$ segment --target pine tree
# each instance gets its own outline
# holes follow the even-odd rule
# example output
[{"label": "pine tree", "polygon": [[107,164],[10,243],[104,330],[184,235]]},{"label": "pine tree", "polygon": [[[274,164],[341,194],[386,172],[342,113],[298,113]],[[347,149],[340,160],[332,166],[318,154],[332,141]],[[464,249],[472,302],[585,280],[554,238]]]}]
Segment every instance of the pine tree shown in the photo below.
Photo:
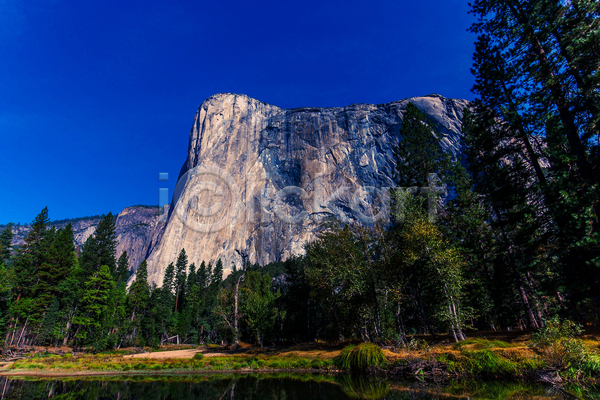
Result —
[{"label": "pine tree", "polygon": [[425,113],[421,112],[413,103],[408,102],[399,133],[401,139],[395,150],[396,166],[395,180],[397,185],[403,187],[427,187],[429,174],[437,174],[439,178],[445,181],[452,169],[452,160],[450,155],[443,151],[440,145],[441,135],[432,126]]},{"label": "pine tree", "polygon": [[123,251],[117,262],[117,266],[115,276],[115,280],[118,282],[126,282],[129,277],[129,260],[128,256],[127,251]]},{"label": "pine tree", "polygon": [[[210,286],[214,288],[214,287],[218,287],[223,280],[223,265],[221,259],[219,258],[216,263],[213,272],[212,271]],[[210,270],[210,266],[209,264],[209,268]]]},{"label": "pine tree", "polygon": [[175,295],[175,307],[174,312],[178,312],[178,306],[181,307],[184,301],[187,278],[187,265],[188,261],[185,249],[182,249],[179,254],[176,262],[175,269],[174,289]]},{"label": "pine tree", "polygon": [[[534,279],[558,273],[569,292],[571,309],[595,313],[600,308],[595,289],[600,283],[598,232],[600,225],[600,165],[598,136],[600,81],[597,72],[599,66],[600,39],[599,2],[584,0],[561,2],[546,0],[524,1],[476,0],[472,5],[472,12],[480,18],[471,30],[479,35],[474,60],[475,85],[473,91],[481,97],[475,102],[475,131],[480,141],[499,132],[503,135],[500,158],[520,159],[524,170],[530,169],[527,185],[521,184],[517,190],[524,195],[526,204],[496,207],[501,220],[510,222],[510,210],[527,209],[536,204],[532,217],[539,225],[538,235],[547,235],[543,259],[559,263],[545,265]],[[507,235],[507,241],[514,247],[514,240]],[[513,251],[513,258],[520,258],[519,251]],[[527,268],[523,280],[529,280]]]},{"label": "pine tree", "polygon": [[167,266],[163,280],[163,284],[157,295],[158,299],[154,306],[153,314],[155,317],[157,332],[163,337],[168,337],[172,331],[175,324],[173,320],[173,315],[175,299],[173,292],[173,289],[175,277],[175,267],[172,262]]},{"label": "pine tree", "polygon": [[[10,324],[10,328],[15,329],[22,323],[22,332],[28,332],[27,338],[30,342],[36,338],[30,333],[37,331],[48,306],[52,300],[48,301],[44,294],[38,292],[40,271],[48,260],[54,235],[54,229],[48,229],[49,224],[48,211],[46,206],[36,217],[32,224],[31,230],[25,238],[25,244],[18,249],[13,262],[15,278],[15,286],[13,292],[14,299],[11,308],[13,319]],[[19,338],[14,344],[11,340],[8,345],[18,344]],[[19,336],[23,338],[24,334]]]},{"label": "pine tree", "polygon": [[25,296],[31,296],[32,292],[37,280],[39,268],[46,260],[51,242],[48,237],[49,233],[48,229],[49,223],[48,210],[46,206],[36,217],[32,224],[31,230],[25,238],[25,244],[21,246],[17,252],[15,259],[15,270],[17,281],[16,293],[18,298]]},{"label": "pine tree", "polygon": [[6,264],[10,257],[12,248],[12,243],[13,237],[12,228],[14,225],[13,223],[9,223],[0,233],[0,262],[4,261]]},{"label": "pine tree", "polygon": [[140,265],[135,275],[135,279],[131,285],[129,293],[129,301],[131,313],[131,319],[135,318],[136,314],[139,314],[141,310],[144,310],[147,305],[149,294],[149,286],[147,280],[148,276],[147,263],[145,259]]},{"label": "pine tree", "polygon": [[2,262],[0,262],[0,343],[3,343],[9,324],[9,313],[11,302],[11,294],[14,283],[14,276],[13,271],[6,268]]},{"label": "pine tree", "polygon": [[[105,323],[111,295],[115,288],[115,284],[112,275],[108,266],[103,265],[96,274],[92,275],[85,283],[84,290],[82,294],[81,307],[73,322],[77,327],[74,336],[75,341],[73,347],[96,343],[105,339],[108,332],[107,326],[102,324]],[[100,347],[103,347],[101,343]]]},{"label": "pine tree", "polygon": [[202,261],[196,273],[196,282],[200,288],[204,289],[208,287],[210,282],[210,275],[211,271],[208,270],[204,261]]},{"label": "pine tree", "polygon": [[150,292],[147,280],[148,274],[146,261],[144,260],[140,265],[135,275],[135,279],[131,285],[128,296],[128,310],[130,329],[130,334],[133,340],[136,336],[141,336],[141,323],[148,306]]},{"label": "pine tree", "polygon": [[108,266],[112,275],[115,276],[116,270],[116,248],[117,244],[115,226],[115,217],[110,213],[103,217],[96,228],[94,234],[87,239],[83,247],[80,262],[81,267],[85,274],[84,278],[86,279],[98,271],[102,265]]}]

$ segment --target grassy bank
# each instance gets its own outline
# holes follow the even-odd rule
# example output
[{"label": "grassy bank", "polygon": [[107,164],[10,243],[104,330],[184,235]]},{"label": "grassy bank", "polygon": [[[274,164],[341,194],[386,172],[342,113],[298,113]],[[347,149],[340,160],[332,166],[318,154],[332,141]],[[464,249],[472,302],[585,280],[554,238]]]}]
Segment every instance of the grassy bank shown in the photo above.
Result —
[{"label": "grassy bank", "polygon": [[537,346],[533,341],[521,339],[513,341],[491,340],[483,338],[473,338],[456,344],[442,343],[432,345],[424,341],[413,341],[409,347],[383,349],[372,344],[350,345],[342,349],[343,345],[306,344],[284,349],[260,349],[251,347],[234,352],[215,347],[187,348],[189,352],[163,351],[180,349],[164,349],[159,353],[139,354],[132,358],[127,350],[96,354],[40,354],[16,361],[0,371],[3,374],[19,375],[82,374],[89,373],[118,374],[138,372],[151,373],[187,373],[234,372],[247,373],[289,370],[325,373],[331,372],[348,371],[428,378],[478,377],[488,379],[529,379],[554,383],[575,381],[598,382],[600,377],[600,346],[597,340],[558,341],[544,347]]},{"label": "grassy bank", "polygon": [[161,359],[149,358],[127,358],[119,354],[90,354],[76,355],[68,354],[61,356],[50,354],[43,354],[12,363],[4,372],[24,372],[29,371],[42,373],[65,372],[98,372],[115,373],[131,371],[176,371],[181,372],[190,371],[231,371],[242,370],[246,371],[269,370],[284,370],[313,369],[319,371],[325,371],[335,368],[332,358],[307,358],[292,354],[271,356],[263,355],[229,355],[210,357],[205,357],[200,353],[193,357],[188,359],[182,358],[165,358]]}]

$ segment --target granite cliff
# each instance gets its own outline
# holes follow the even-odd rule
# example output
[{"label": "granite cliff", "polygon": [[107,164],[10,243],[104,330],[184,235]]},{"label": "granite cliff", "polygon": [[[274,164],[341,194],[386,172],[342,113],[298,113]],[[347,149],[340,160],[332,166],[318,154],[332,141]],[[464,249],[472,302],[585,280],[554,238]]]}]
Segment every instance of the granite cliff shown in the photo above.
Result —
[{"label": "granite cliff", "polygon": [[284,259],[302,253],[304,244],[314,238],[316,230],[323,218],[333,215],[343,219],[370,223],[386,216],[386,188],[391,187],[394,167],[393,150],[399,139],[399,131],[406,106],[410,101],[427,114],[440,131],[444,150],[458,153],[463,111],[469,104],[466,100],[449,99],[436,95],[407,99],[386,104],[356,104],[345,107],[283,109],[242,95],[217,94],[204,101],[196,113],[190,134],[187,158],[181,170],[164,233],[152,236],[159,241],[149,255],[149,279],[160,285],[165,268],[175,260],[180,250],[185,247],[190,262],[223,260],[226,273],[235,265],[239,267],[246,261],[263,264]]}]

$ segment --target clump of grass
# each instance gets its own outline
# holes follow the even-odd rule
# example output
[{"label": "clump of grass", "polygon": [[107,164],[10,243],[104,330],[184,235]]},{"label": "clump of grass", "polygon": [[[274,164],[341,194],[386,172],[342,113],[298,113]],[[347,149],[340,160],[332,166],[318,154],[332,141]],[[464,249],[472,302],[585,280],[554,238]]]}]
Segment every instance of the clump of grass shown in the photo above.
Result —
[{"label": "clump of grass", "polygon": [[202,360],[204,357],[205,356],[201,353],[197,353],[191,358],[194,360]]},{"label": "clump of grass", "polygon": [[344,348],[339,356],[334,359],[335,364],[339,366],[340,368],[348,370],[365,370],[374,367],[382,367],[387,363],[382,349],[372,343],[363,343],[358,345],[351,345]]},{"label": "clump of grass", "polygon": [[469,363],[468,364],[471,370],[471,372],[477,375],[517,375],[520,371],[520,367],[518,363],[507,359],[489,350],[480,350],[468,354]]},{"label": "clump of grass", "polygon": [[522,369],[530,369],[528,363],[519,363],[506,358],[488,349],[484,350],[472,351],[465,351],[458,355],[451,353],[443,354],[437,357],[437,360],[446,363],[448,371],[467,373],[472,375],[485,376],[512,375],[516,375],[520,373]]}]

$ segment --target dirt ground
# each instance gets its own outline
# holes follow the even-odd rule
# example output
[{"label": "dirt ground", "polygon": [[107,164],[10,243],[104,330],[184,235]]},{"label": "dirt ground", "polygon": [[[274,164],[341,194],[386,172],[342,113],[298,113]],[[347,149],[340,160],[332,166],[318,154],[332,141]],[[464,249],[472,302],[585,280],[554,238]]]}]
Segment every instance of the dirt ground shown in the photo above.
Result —
[{"label": "dirt ground", "polygon": [[183,350],[179,350],[156,352],[141,353],[132,355],[127,355],[123,358],[136,358],[159,359],[167,359],[174,358],[191,359],[197,353],[202,353],[205,357],[209,357],[226,356],[226,353],[221,353],[212,351],[209,349],[187,349]]}]

